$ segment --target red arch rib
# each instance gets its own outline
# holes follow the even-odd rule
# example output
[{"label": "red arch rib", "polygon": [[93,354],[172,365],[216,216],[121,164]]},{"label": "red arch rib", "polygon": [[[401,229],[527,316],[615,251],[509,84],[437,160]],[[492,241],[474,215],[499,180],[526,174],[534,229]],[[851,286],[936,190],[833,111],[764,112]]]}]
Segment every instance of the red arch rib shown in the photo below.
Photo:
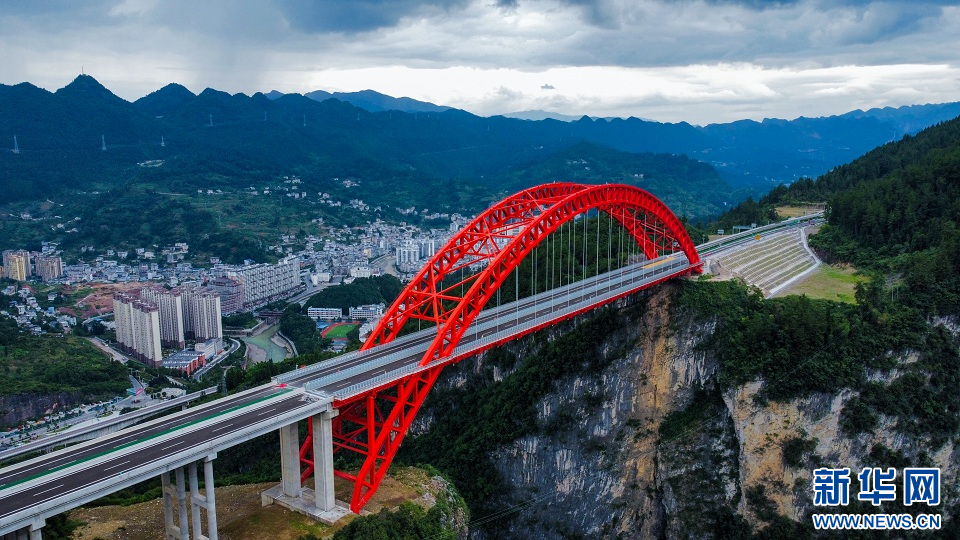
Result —
[{"label": "red arch rib", "polygon": [[[543,239],[562,225],[593,209],[602,210],[621,223],[650,260],[666,252],[683,251],[694,270],[699,270],[700,260],[693,243],[679,219],[656,197],[639,188],[621,184],[589,185],[570,183],[553,183],[526,189],[504,199],[475,218],[438,251],[401,293],[361,349],[391,342],[409,319],[426,320],[436,325],[439,332],[420,363],[429,368],[398,382],[396,395],[377,395],[394,405],[386,416],[376,406],[373,393],[335,404],[342,414],[334,420],[335,447],[355,450],[367,456],[358,475],[338,474],[355,482],[351,509],[357,513],[376,491],[412,421],[441,370],[471,323],[506,278]],[[482,265],[482,270],[468,277],[450,282],[444,280],[469,267]],[[342,423],[344,418],[362,427],[346,433]],[[462,297],[456,292],[464,289]]]},{"label": "red arch rib", "polygon": [[[684,227],[668,207],[653,195],[637,187],[622,184],[586,185],[571,183],[551,183],[524,190],[505,198],[476,217],[448,241],[424,266],[408,284],[391,306],[360,350],[392,341],[406,322],[415,319],[431,322],[441,329],[451,320],[452,310],[444,303],[457,302],[457,310],[467,300],[475,305],[478,295],[487,300],[492,289],[483,286],[475,292],[472,285],[483,281],[480,277],[493,269],[498,258],[508,264],[494,273],[502,279],[548,234],[577,215],[595,208],[605,211],[625,227],[650,260],[661,252],[671,251],[675,241],[693,266],[699,265],[699,256]],[[444,284],[444,279],[469,266],[488,263],[484,273],[471,275],[464,280]],[[461,298],[454,293],[462,287],[470,290]],[[471,307],[482,310],[483,304]]]}]

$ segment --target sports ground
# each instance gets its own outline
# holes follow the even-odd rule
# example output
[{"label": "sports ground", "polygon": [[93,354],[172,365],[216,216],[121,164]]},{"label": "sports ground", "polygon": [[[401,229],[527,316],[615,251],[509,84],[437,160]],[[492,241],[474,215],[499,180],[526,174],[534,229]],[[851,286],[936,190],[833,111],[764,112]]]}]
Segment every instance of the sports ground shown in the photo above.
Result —
[{"label": "sports ground", "polygon": [[350,331],[359,326],[357,323],[336,323],[326,328],[321,331],[321,336],[325,338],[346,338]]}]

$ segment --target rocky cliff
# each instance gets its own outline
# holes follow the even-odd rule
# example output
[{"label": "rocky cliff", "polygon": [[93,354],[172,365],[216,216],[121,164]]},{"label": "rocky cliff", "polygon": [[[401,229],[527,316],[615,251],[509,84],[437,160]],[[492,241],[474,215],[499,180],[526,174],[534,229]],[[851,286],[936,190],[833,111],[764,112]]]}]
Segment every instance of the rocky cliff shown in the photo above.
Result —
[{"label": "rocky cliff", "polygon": [[[952,438],[939,446],[922,437],[905,436],[894,418],[882,415],[873,433],[850,434],[841,427],[841,410],[859,391],[847,388],[835,393],[812,393],[793,399],[772,402],[762,394],[763,379],[736,386],[719,384],[718,373],[722,360],[706,344],[718,324],[710,317],[686,317],[676,304],[680,284],[668,284],[623,301],[604,315],[586,315],[447,369],[416,426],[412,454],[429,457],[421,445],[444,446],[443,452],[475,457],[468,474],[451,473],[460,490],[467,494],[473,513],[472,537],[559,539],[584,538],[711,538],[744,537],[768,527],[787,538],[809,536],[812,469],[818,466],[849,467],[856,472],[863,466],[940,466],[944,471],[946,490],[955,480],[958,457]],[[514,379],[530,377],[530,363],[535,363],[538,376],[551,378],[544,393],[527,390],[532,418],[526,416],[524,400],[489,399],[498,386],[532,388]],[[904,374],[902,367],[915,360],[908,355],[896,358],[898,368],[868,372],[871,379],[887,384]],[[478,408],[469,417],[458,416],[459,429],[446,425],[457,403]],[[566,365],[562,370],[542,361],[544,355]],[[450,443],[430,438],[438,432],[457,441]],[[527,418],[527,428],[516,428],[514,418]],[[597,338],[596,318],[602,318],[602,337]],[[446,457],[446,469],[459,467],[453,458]],[[472,484],[495,485],[479,492]],[[883,510],[892,514],[905,508],[898,507]],[[495,471],[485,472],[485,459]],[[481,444],[492,437],[497,444]]]},{"label": "rocky cliff", "polygon": [[14,426],[25,420],[39,418],[52,413],[71,408],[81,402],[81,395],[77,393],[62,393],[0,395],[0,426]]}]

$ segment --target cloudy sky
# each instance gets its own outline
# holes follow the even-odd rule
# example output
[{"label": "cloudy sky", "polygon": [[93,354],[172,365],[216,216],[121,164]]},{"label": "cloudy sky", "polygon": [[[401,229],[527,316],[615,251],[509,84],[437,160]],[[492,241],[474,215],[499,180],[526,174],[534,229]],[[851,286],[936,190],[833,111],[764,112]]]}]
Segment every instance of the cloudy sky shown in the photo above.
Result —
[{"label": "cloudy sky", "polygon": [[836,115],[857,108],[960,101],[960,7],[945,1],[801,0],[236,0],[5,0],[0,7],[0,84],[28,81],[52,91],[68,83],[83,69],[124,99],[133,100],[173,81],[198,92],[207,87],[248,94],[275,89],[284,92],[375,90],[461,108],[483,115],[538,109],[571,115],[628,116],[702,124],[748,118]]}]

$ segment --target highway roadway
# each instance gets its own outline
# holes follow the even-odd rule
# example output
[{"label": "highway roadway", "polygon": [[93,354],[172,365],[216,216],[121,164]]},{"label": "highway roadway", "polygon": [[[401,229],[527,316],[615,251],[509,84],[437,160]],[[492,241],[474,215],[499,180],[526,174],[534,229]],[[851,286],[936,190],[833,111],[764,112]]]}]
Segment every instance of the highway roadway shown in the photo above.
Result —
[{"label": "highway roadway", "polygon": [[315,399],[305,400],[302,392],[267,385],[140,425],[0,470],[0,535],[7,531],[6,526],[21,513],[62,498],[73,501],[68,506],[57,500],[59,511],[80,505],[116,490],[156,476],[180,456],[178,466],[243,441],[235,439],[238,431],[247,430],[246,439],[276,430],[278,426],[315,414],[330,405]]}]

